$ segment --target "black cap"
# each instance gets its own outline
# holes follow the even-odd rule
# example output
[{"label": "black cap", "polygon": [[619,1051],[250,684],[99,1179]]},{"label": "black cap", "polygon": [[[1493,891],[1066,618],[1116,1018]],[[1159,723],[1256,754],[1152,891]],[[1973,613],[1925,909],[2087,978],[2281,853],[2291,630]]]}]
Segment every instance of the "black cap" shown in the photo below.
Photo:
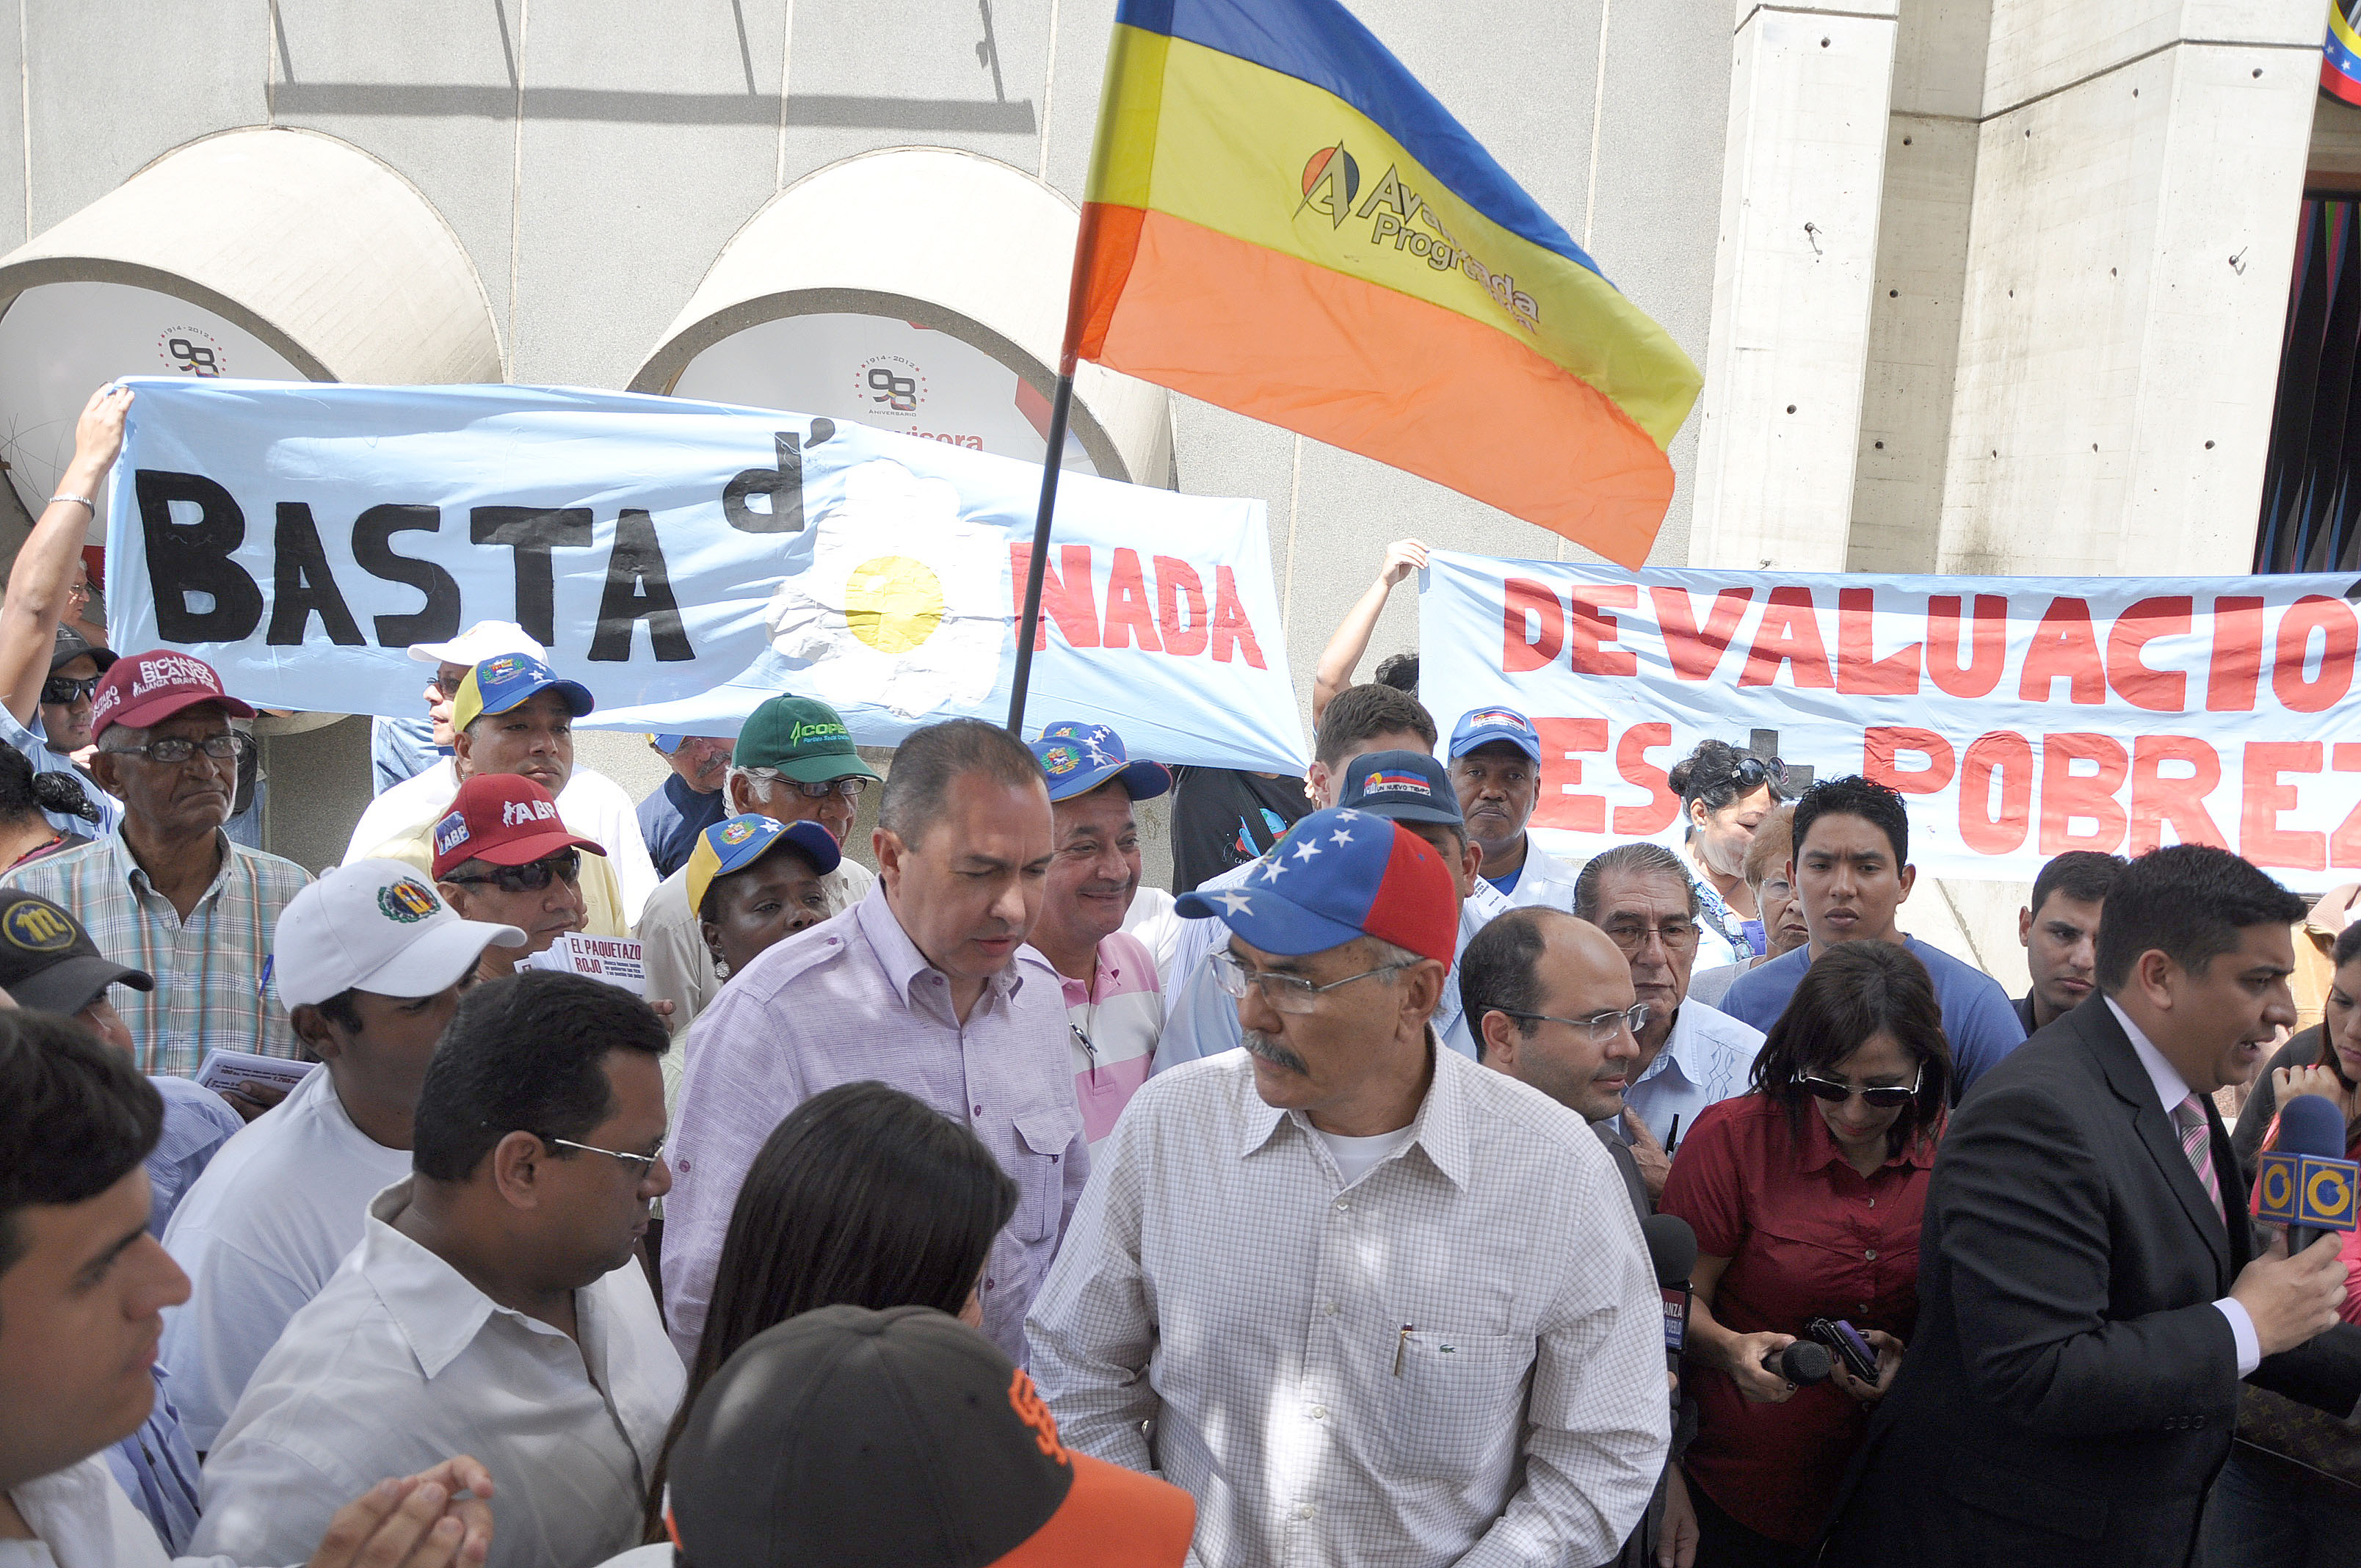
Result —
[{"label": "black cap", "polygon": [[78,632],[62,623],[58,626],[49,670],[52,674],[75,660],[86,656],[92,658],[102,674],[117,662],[119,655],[110,649],[93,647]]},{"label": "black cap", "polygon": [[45,898],[11,889],[0,889],[0,986],[26,1011],[71,1016],[100,997],[107,985],[119,981],[143,992],[154,989],[150,974],[103,958],[84,927],[67,910]]},{"label": "black cap", "polygon": [[834,1306],[801,1314],[748,1341],[702,1389],[671,1460],[666,1518],[691,1568],[895,1568],[920,1563],[934,1568],[1179,1568],[1192,1535],[1195,1506],[1186,1493],[1153,1477],[1068,1451],[1029,1377],[983,1336],[933,1309]]}]

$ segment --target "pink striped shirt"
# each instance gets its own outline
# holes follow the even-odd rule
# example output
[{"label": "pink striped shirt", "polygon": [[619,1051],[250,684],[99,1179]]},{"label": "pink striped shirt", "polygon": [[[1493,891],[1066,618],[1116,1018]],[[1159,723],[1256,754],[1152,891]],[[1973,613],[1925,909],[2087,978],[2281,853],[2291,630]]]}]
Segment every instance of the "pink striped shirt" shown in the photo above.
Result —
[{"label": "pink striped shirt", "polygon": [[1077,1102],[1082,1112],[1086,1137],[1094,1150],[1113,1130],[1121,1113],[1147,1077],[1165,1017],[1154,957],[1139,938],[1120,930],[1103,939],[1095,952],[1094,971],[1090,983],[1060,975],[1070,1021],[1069,1042]]}]

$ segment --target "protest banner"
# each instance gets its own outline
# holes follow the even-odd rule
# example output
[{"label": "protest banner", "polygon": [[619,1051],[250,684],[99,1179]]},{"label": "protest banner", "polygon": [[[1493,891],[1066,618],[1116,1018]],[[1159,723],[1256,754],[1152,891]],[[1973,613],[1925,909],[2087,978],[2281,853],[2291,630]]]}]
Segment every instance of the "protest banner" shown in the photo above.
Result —
[{"label": "protest banner", "polygon": [[[172,647],[209,660],[236,695],[268,708],[412,716],[421,712],[421,672],[405,650],[485,619],[514,620],[548,647],[552,666],[598,696],[585,727],[731,736],[754,706],[783,691],[829,701],[862,743],[890,745],[918,726],[959,716],[999,721],[1010,692],[1015,613],[1028,559],[1038,466],[820,418],[651,396],[509,387],[386,388],[141,378],[106,503],[112,639],[119,648]],[[1299,772],[1305,759],[1271,575],[1263,503],[1190,496],[1075,475],[1058,512],[1033,676],[1035,726],[1065,718],[1118,727],[1133,753],[1171,762]]]},{"label": "protest banner", "polygon": [[1534,720],[1543,743],[1540,801],[1531,824],[1546,849],[1579,857],[1638,837],[1679,841],[1679,807],[1666,773],[1703,739],[1753,744],[1821,777],[1860,773],[1903,791],[1912,812],[1911,858],[1926,875],[2029,881],[2048,857],[2074,849],[2135,855],[2166,842],[2205,842],[2231,848],[2297,888],[2318,888],[2361,874],[2361,740],[2351,706],[2358,637],[2351,576],[2058,579],[1648,570],[1490,559],[1436,552],[1422,582],[1422,694],[1442,725],[1483,704],[1511,706]]}]

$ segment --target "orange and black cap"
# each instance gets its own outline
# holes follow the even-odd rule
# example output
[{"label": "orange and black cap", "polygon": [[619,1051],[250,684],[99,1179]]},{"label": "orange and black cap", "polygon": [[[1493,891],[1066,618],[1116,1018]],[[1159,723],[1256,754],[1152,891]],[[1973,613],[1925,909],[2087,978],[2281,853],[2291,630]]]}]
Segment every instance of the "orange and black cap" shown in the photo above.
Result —
[{"label": "orange and black cap", "polygon": [[983,1336],[932,1309],[832,1307],[802,1314],[748,1341],[702,1390],[672,1458],[667,1520],[690,1568],[1179,1568],[1193,1532],[1194,1505],[1187,1494],[1154,1477],[1070,1452],[1027,1375]]}]

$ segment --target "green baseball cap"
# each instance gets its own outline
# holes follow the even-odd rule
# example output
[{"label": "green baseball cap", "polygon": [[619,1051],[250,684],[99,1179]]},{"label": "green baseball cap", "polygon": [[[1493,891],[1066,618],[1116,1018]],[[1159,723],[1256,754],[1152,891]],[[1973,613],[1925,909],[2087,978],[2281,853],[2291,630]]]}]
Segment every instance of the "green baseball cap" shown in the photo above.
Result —
[{"label": "green baseball cap", "polygon": [[799,783],[821,783],[846,776],[880,777],[858,755],[849,730],[834,708],[816,700],[782,695],[763,702],[746,720],[737,737],[731,761],[739,768],[768,767]]}]

